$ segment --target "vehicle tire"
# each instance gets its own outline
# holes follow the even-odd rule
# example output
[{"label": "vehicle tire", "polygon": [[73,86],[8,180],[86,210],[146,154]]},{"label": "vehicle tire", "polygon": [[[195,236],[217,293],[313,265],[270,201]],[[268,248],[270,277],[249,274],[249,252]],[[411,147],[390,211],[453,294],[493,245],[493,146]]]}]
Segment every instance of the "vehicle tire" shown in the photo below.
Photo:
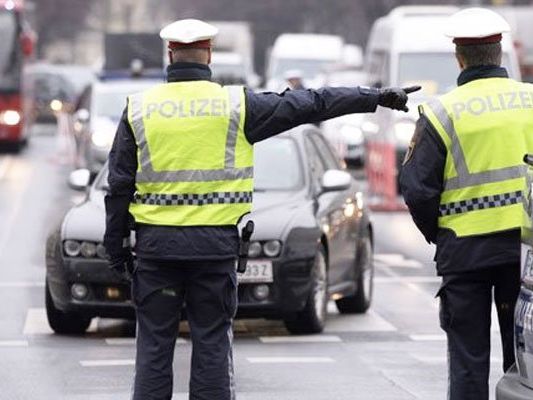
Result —
[{"label": "vehicle tire", "polygon": [[54,332],[60,334],[83,334],[89,326],[91,322],[91,318],[72,312],[64,312],[56,308],[53,302],[48,285],[46,281],[45,288],[45,303],[48,322]]},{"label": "vehicle tire", "polygon": [[325,250],[321,244],[317,252],[314,263],[311,277],[312,281],[311,288],[307,302],[303,310],[284,318],[284,324],[291,334],[309,334],[322,332],[325,326],[327,311],[328,295],[327,264]]},{"label": "vehicle tire", "polygon": [[359,245],[356,263],[356,267],[358,271],[356,283],[357,289],[354,295],[344,297],[336,301],[336,305],[340,313],[344,314],[363,313],[367,311],[370,306],[372,300],[374,268],[373,257],[373,246],[370,233],[368,229],[361,238]]}]

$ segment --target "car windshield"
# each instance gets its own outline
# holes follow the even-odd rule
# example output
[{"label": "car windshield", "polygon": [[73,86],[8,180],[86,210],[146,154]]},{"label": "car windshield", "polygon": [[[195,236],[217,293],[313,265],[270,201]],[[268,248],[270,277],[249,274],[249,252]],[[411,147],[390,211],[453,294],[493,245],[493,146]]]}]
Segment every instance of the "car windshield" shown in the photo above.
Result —
[{"label": "car windshield", "polygon": [[21,58],[19,53],[14,46],[16,46],[17,42],[16,38],[17,34],[17,22],[14,13],[6,10],[0,12],[0,38],[2,38],[2,42],[0,45],[0,90],[12,90],[18,88],[20,73],[19,66]]},{"label": "car windshield", "polygon": [[254,181],[256,191],[277,190],[296,190],[301,188],[303,177],[300,159],[298,149],[294,140],[286,137],[276,137],[258,143],[254,145],[255,166]]},{"label": "car windshield", "polygon": [[315,77],[334,62],[330,60],[304,59],[295,59],[281,58],[276,60],[273,70],[273,76],[278,77],[282,77],[284,73],[290,70],[299,70],[304,78],[310,79]]},{"label": "car windshield", "polygon": [[97,88],[94,92],[94,95],[91,114],[95,117],[104,117],[113,120],[119,120],[125,108],[128,96],[134,93],[147,89],[149,85],[143,87],[140,85],[133,85],[131,86],[122,86],[118,87],[113,90],[107,87],[101,89]]},{"label": "car windshield", "polygon": [[[401,86],[415,84],[421,84],[425,95],[435,95],[445,93],[457,87],[456,80],[460,70],[454,53],[450,52],[444,53],[402,53],[399,58],[398,79],[398,85]],[[504,53],[502,66],[509,66],[509,55]]]},{"label": "car windshield", "polygon": [[214,76],[221,76],[226,75],[242,77],[245,75],[244,65],[240,64],[218,63],[211,63],[210,66]]},{"label": "car windshield", "polygon": [[[303,181],[303,177],[300,159],[297,147],[295,141],[290,138],[282,138],[278,137],[263,141],[254,145],[254,177],[255,191],[265,191],[269,190],[282,191],[292,191],[301,188]],[[96,179],[94,185],[97,190],[107,190],[108,186],[108,171],[107,164]]]}]

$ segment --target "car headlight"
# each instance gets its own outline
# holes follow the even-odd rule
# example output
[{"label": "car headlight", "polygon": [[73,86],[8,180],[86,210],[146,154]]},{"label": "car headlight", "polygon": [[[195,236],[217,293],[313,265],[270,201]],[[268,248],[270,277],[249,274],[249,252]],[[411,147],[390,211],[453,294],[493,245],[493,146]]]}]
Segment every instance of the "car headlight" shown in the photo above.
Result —
[{"label": "car headlight", "polygon": [[50,102],[50,107],[52,111],[57,112],[61,111],[63,107],[63,103],[61,100],[55,99]]},{"label": "car headlight", "polygon": [[96,256],[96,246],[94,243],[88,242],[82,242],[80,251],[82,256],[88,258],[92,258]]},{"label": "car headlight", "polygon": [[106,250],[103,244],[102,245],[101,243],[96,246],[96,254],[99,258],[106,259],[107,255]]},{"label": "car headlight", "polygon": [[63,249],[65,254],[70,257],[75,257],[79,256],[81,250],[81,246],[80,242],[73,240],[66,240],[63,244]]},{"label": "car headlight", "polygon": [[271,240],[264,243],[263,247],[263,251],[266,256],[271,257],[275,257],[279,255],[281,251],[281,242],[277,240]]},{"label": "car headlight", "polygon": [[352,125],[344,125],[340,128],[340,132],[345,143],[349,145],[361,145],[364,141],[364,136],[362,131],[359,127]]},{"label": "car headlight", "polygon": [[252,258],[255,258],[260,256],[262,252],[262,247],[260,243],[258,242],[251,242],[249,246],[248,256]]},{"label": "car headlight", "polygon": [[13,126],[18,125],[21,120],[21,115],[18,111],[14,110],[6,110],[2,112],[0,112],[0,124],[8,125],[9,126]]},{"label": "car headlight", "polygon": [[111,148],[114,138],[114,133],[112,132],[100,131],[99,130],[92,133],[91,140],[94,146],[101,148],[107,149]]},{"label": "car headlight", "polygon": [[403,121],[397,122],[394,126],[394,134],[397,141],[401,144],[408,146],[414,133],[415,127],[415,123],[411,121]]}]

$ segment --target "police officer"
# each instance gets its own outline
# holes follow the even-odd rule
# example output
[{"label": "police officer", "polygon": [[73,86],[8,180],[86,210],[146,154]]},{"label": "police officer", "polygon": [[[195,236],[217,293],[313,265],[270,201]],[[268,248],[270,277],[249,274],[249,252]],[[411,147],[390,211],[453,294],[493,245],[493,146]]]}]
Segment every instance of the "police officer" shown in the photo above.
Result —
[{"label": "police officer", "polygon": [[[107,219],[104,241],[112,269],[120,274],[133,276],[132,294],[137,314],[137,346],[134,400],[170,399],[172,395],[172,363],[181,310],[184,304],[191,332],[192,349],[190,400],[235,399],[232,354],[232,323],[237,307],[236,257],[238,253],[239,237],[236,225],[242,216],[251,211],[253,184],[253,144],[303,123],[315,122],[353,112],[373,112],[378,105],[406,111],[407,93],[418,88],[401,89],[327,88],[311,91],[287,91],[283,93],[256,93],[239,86],[223,87],[212,82],[210,69],[211,43],[217,32],[216,28],[202,21],[189,19],[175,22],[165,27],[159,35],[168,42],[169,52],[168,82],[129,97],[109,158],[109,192],[105,199]],[[135,250],[137,262],[135,271],[129,240],[132,224],[136,232]]]},{"label": "police officer", "polygon": [[533,150],[533,86],[510,79],[505,68],[501,68],[502,52],[501,45],[502,33],[510,31],[507,21],[493,11],[477,8],[462,10],[450,17],[446,35],[453,38],[456,48],[456,57],[461,70],[454,90],[421,106],[415,133],[401,172],[400,183],[403,194],[414,221],[428,242],[436,243],[437,248],[435,257],[438,274],[442,276],[442,284],[439,291],[441,328],[447,333],[449,365],[449,398],[453,400],[488,400],[488,381],[490,365],[490,333],[492,297],[494,293],[503,347],[503,367],[505,371],[514,363],[513,342],[513,312],[520,286],[520,229],[524,212],[525,169],[522,160],[524,155]]},{"label": "police officer", "polygon": [[301,70],[297,69],[289,69],[291,70],[287,70],[284,74],[284,78],[290,90],[304,90],[305,88],[304,84],[303,83],[303,74]]}]

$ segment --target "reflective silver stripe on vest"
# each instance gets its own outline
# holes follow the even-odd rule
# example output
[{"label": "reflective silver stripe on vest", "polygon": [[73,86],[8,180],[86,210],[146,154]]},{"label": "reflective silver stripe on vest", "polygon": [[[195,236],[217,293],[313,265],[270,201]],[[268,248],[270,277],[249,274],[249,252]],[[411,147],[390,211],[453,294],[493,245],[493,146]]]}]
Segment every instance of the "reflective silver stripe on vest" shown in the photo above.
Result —
[{"label": "reflective silver stripe on vest", "polygon": [[171,206],[192,205],[197,206],[219,204],[236,204],[251,203],[253,192],[211,192],[213,193],[199,194],[168,194],[148,193],[142,194],[136,193],[134,196],[134,203],[138,204],[164,206]]},{"label": "reflective silver stripe on vest", "polygon": [[140,152],[139,156],[140,168],[136,175],[136,181],[140,183],[153,182],[203,182],[225,180],[248,179],[253,177],[253,167],[235,168],[235,152],[242,110],[241,99],[242,87],[238,86],[228,86],[230,109],[230,115],[226,139],[225,160],[225,168],[216,170],[188,170],[166,171],[155,171],[152,164],[149,149],[147,142],[143,116],[143,95],[140,93],[130,96],[130,104],[132,116],[132,126]]},{"label": "reflective silver stripe on vest", "polygon": [[522,165],[474,173],[469,172],[465,158],[454,124],[447,111],[439,99],[435,99],[428,104],[451,141],[451,146],[450,150],[457,174],[457,176],[444,181],[445,190],[459,189],[479,185],[492,183],[524,177],[526,171],[526,167]]},{"label": "reflective silver stripe on vest", "polygon": [[439,211],[440,217],[441,217],[465,213],[471,211],[487,209],[517,204],[523,201],[523,197],[522,191],[516,191],[502,194],[486,196],[439,205]]}]

